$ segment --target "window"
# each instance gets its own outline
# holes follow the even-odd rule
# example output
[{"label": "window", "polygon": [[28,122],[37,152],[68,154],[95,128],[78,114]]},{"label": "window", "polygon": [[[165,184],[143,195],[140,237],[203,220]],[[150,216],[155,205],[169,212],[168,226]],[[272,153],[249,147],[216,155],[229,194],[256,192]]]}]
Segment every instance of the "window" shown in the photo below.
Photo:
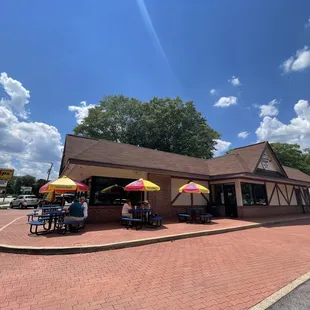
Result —
[{"label": "window", "polygon": [[264,184],[259,184],[241,183],[243,205],[267,205],[267,201],[266,188]]},{"label": "window", "polygon": [[112,178],[104,177],[93,177],[91,183],[90,204],[93,205],[109,206],[114,205],[123,205],[126,199],[131,199],[132,205],[136,205],[141,199],[141,192],[128,192],[123,189],[128,184],[134,181],[130,179]]}]

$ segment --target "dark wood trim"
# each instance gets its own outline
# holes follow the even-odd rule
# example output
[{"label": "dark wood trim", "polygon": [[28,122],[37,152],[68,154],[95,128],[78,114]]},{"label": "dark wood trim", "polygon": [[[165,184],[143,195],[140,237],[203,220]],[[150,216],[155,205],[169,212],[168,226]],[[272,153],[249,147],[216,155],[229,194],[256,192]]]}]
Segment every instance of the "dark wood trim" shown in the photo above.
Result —
[{"label": "dark wood trim", "polygon": [[[214,176],[210,177],[210,182],[217,181],[224,181],[230,179],[237,179],[254,180],[258,181],[263,182],[265,181],[270,183],[270,182],[274,183],[276,182],[279,184],[295,185],[299,185],[302,184],[302,186],[310,186],[310,182],[301,181],[301,180],[288,179],[284,181],[282,181],[278,178],[266,177],[259,177],[261,176],[245,173],[243,174],[239,174],[223,175],[219,175],[215,178]],[[289,181],[294,181],[297,183],[293,183]]]},{"label": "dark wood trim", "polygon": [[300,191],[303,203],[306,204],[306,201],[303,190],[305,188],[301,187],[300,188],[299,187]]},{"label": "dark wood trim", "polygon": [[[171,202],[172,206],[174,203],[179,197],[182,193],[178,193]],[[187,183],[187,184],[193,181],[191,178]]]},{"label": "dark wood trim", "polygon": [[200,179],[206,181],[209,179],[209,175],[190,174],[183,172],[179,172],[161,169],[157,169],[153,168],[143,167],[128,165],[114,164],[102,162],[87,161],[75,159],[70,159],[70,164],[78,165],[82,165],[99,167],[114,168],[121,169],[134,170],[149,173],[159,174],[174,175],[174,177],[178,176],[181,178],[187,179],[189,178],[196,179]]},{"label": "dark wood trim", "polygon": [[268,202],[268,204],[269,206],[271,202],[275,191],[276,189],[276,185],[275,183],[270,197],[270,198]]},{"label": "dark wood trim", "polygon": [[279,194],[278,185],[279,184],[275,183],[277,195],[278,201],[278,205],[281,205],[280,198]]},{"label": "dark wood trim", "polygon": [[182,193],[178,193],[171,202],[172,206],[175,202],[179,197]]},{"label": "dark wood trim", "polygon": [[205,200],[209,203],[210,202],[208,198],[202,193],[201,194]]},{"label": "dark wood trim", "polygon": [[285,183],[285,188],[286,194],[288,205],[290,205],[289,195],[288,194],[287,186]]},{"label": "dark wood trim", "polygon": [[277,185],[278,189],[285,200],[288,205],[289,205],[289,202],[287,198],[284,194],[279,186],[278,184],[278,187]]},{"label": "dark wood trim", "polygon": [[292,185],[301,184],[305,186],[310,186],[310,182],[303,181],[299,180],[290,179],[286,179],[283,181],[277,178],[267,177],[261,177],[250,173],[228,174],[219,175],[215,176],[202,175],[190,174],[181,172],[169,171],[171,170],[151,169],[146,167],[142,167],[125,165],[114,164],[101,162],[87,161],[69,158],[65,166],[62,170],[62,176],[64,172],[69,165],[69,164],[76,165],[82,165],[100,167],[113,168],[133,170],[149,173],[153,173],[164,174],[177,178],[188,179],[189,177],[196,180],[207,181],[220,181],[230,179],[244,179],[272,182],[277,182],[280,184],[285,184]]},{"label": "dark wood trim", "polygon": [[293,185],[292,190],[290,197],[290,200],[289,200],[291,204],[293,195],[295,192],[295,185]]}]

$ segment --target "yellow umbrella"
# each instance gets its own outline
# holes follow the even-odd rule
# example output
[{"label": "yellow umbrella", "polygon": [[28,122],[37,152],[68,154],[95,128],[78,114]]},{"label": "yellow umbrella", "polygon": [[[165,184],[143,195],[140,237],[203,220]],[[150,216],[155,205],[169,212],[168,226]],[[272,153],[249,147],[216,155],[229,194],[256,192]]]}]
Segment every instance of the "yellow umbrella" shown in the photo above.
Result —
[{"label": "yellow umbrella", "polygon": [[160,189],[160,187],[154,183],[151,182],[147,180],[141,179],[139,179],[125,186],[125,190],[128,191],[141,191],[141,203],[142,201],[142,191],[159,191]]},{"label": "yellow umbrella", "polygon": [[188,183],[179,188],[179,193],[190,193],[191,195],[191,206],[193,206],[193,194],[197,194],[210,193],[209,189],[197,183],[191,182],[189,183]]},{"label": "yellow umbrella", "polygon": [[67,191],[78,191],[83,192],[88,190],[88,186],[82,183],[73,180],[65,176],[64,176],[56,180],[52,181],[51,181],[44,185],[40,188],[40,193],[58,192]]},{"label": "yellow umbrella", "polygon": [[102,193],[110,192],[111,191],[115,188],[119,187],[120,188],[124,188],[119,185],[116,184],[105,188],[100,191]]}]

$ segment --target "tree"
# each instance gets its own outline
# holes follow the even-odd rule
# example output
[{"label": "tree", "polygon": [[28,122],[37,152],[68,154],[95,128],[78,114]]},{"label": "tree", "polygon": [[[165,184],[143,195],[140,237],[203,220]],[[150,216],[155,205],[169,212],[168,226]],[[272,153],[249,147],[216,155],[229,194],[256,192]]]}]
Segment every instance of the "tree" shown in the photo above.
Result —
[{"label": "tree", "polygon": [[182,98],[159,98],[155,97],[148,102],[142,102],[134,98],[129,98],[122,95],[116,96],[105,96],[98,106],[89,109],[88,115],[81,124],[77,125],[74,129],[74,134],[95,138],[104,139],[117,142],[126,143],[158,150],[207,159],[212,157],[215,144],[214,139],[218,139],[220,135],[208,125],[206,119],[196,108],[192,101],[183,102]]},{"label": "tree", "polygon": [[39,189],[48,182],[47,180],[43,179],[38,179],[33,187],[33,194],[38,195],[39,195]]},{"label": "tree", "polygon": [[28,175],[24,175],[26,176],[15,176],[10,180],[8,181],[7,190],[7,194],[16,194],[16,195],[20,194],[22,185],[23,186],[28,187],[34,187],[36,183],[36,179],[34,176]]},{"label": "tree", "polygon": [[272,143],[271,145],[282,165],[298,169],[308,174],[310,174],[310,153],[309,149],[305,149],[303,152],[298,144],[278,143]]}]

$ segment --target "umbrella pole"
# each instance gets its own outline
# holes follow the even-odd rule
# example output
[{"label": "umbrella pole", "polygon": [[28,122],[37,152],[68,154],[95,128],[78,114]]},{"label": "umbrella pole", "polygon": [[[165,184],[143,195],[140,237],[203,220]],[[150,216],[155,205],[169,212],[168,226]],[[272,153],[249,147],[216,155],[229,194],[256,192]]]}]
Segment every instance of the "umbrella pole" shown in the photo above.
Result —
[{"label": "umbrella pole", "polygon": [[193,194],[191,192],[191,207],[193,207]]}]

